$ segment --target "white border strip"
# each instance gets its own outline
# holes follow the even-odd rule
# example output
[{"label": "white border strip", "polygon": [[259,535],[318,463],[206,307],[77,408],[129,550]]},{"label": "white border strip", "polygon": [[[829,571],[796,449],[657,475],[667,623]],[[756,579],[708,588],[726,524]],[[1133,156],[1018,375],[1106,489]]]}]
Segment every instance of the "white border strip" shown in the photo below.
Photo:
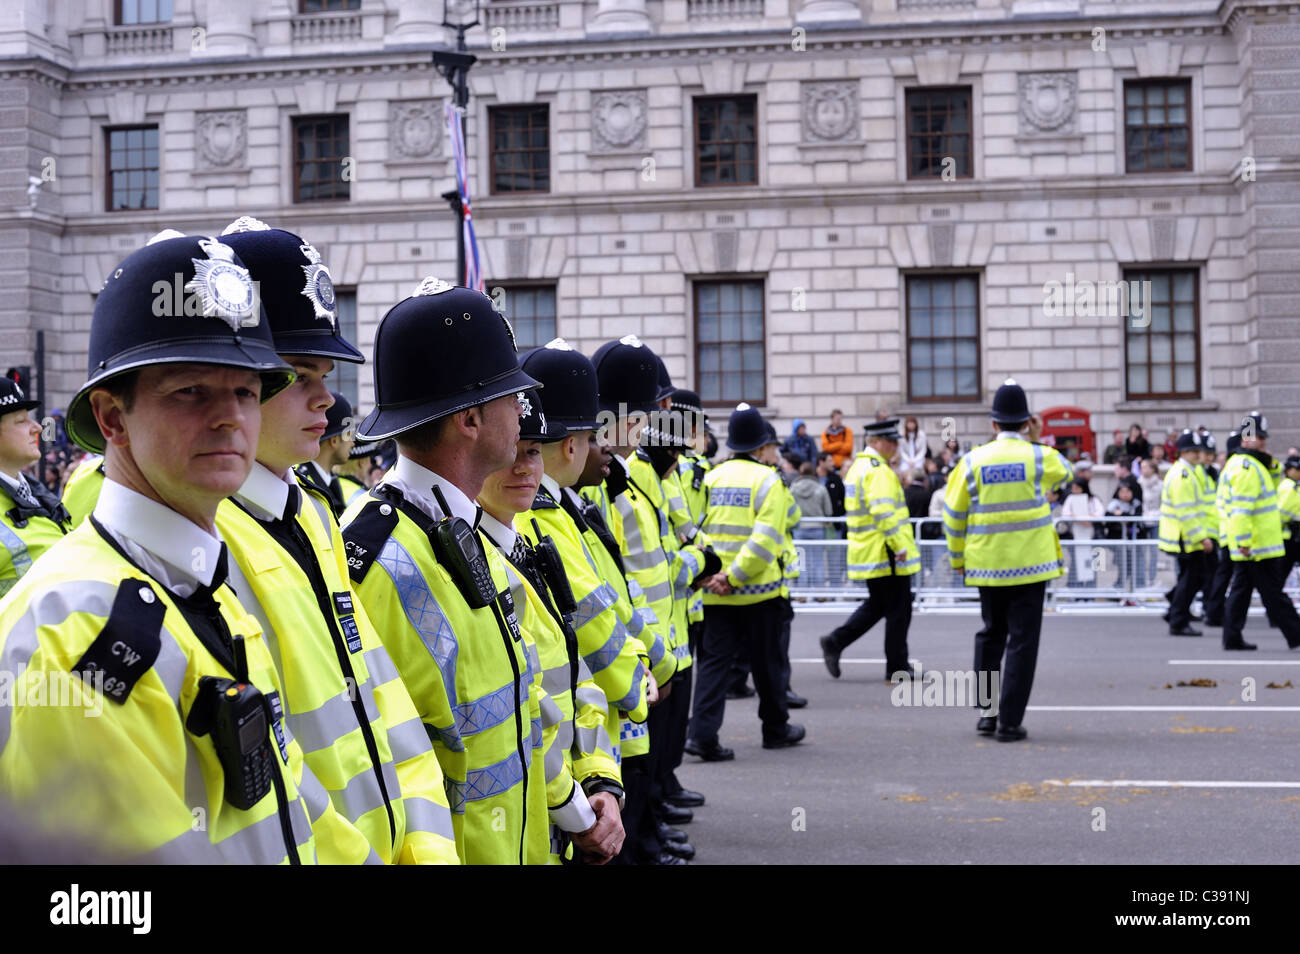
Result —
[{"label": "white border strip", "polygon": [[1295,789],[1300,788],[1300,781],[1209,780],[1118,780],[1046,780],[1044,784],[1065,787],[1115,787],[1132,788],[1136,787],[1151,788],[1260,788]]}]

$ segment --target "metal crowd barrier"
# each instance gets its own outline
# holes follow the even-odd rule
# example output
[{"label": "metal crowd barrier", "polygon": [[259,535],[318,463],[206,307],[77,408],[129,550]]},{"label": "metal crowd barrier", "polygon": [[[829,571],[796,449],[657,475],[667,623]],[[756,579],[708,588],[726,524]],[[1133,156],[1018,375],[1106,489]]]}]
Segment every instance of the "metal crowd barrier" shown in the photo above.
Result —
[{"label": "metal crowd barrier", "polygon": [[[1161,615],[1167,608],[1165,593],[1174,586],[1177,571],[1175,556],[1160,552],[1156,535],[1158,518],[1107,516],[1092,519],[1093,539],[1079,539],[1077,521],[1073,521],[1075,538],[1060,540],[1066,565],[1066,574],[1048,583],[1047,607],[1060,613]],[[845,606],[866,598],[865,584],[847,578],[847,526],[844,518],[805,518],[795,529],[795,545],[799,555],[800,575],[789,587],[796,609],[805,612],[842,612]],[[922,569],[912,577],[915,612],[940,613],[978,613],[977,588],[966,586],[950,567],[942,518],[910,518],[920,552]],[[1288,582],[1287,592],[1300,601],[1300,568],[1295,569]],[[1119,527],[1120,538],[1106,537],[1106,527]],[[1252,614],[1264,612],[1255,596]],[[821,538],[807,538],[818,531]]]}]

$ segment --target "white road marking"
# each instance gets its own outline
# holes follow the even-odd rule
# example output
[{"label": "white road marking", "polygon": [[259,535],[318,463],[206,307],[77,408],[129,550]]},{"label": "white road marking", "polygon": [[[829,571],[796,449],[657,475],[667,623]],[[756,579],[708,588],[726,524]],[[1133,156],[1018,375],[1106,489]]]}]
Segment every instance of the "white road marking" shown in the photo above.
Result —
[{"label": "white road marking", "polygon": [[1098,705],[1028,706],[1028,711],[1057,712],[1217,712],[1253,713],[1258,712],[1300,712],[1300,706],[1261,706],[1249,703],[1238,705],[1207,706],[1149,705]]},{"label": "white road marking", "polygon": [[1291,659],[1281,660],[1257,659],[1247,659],[1219,660],[1211,659],[1171,659],[1166,662],[1170,665],[1208,665],[1247,666],[1272,665],[1279,666],[1300,666],[1300,659]]},{"label": "white road marking", "polygon": [[1162,787],[1185,788],[1276,788],[1289,789],[1300,788],[1300,781],[1209,780],[1136,780],[1119,779],[1115,780],[1046,780],[1044,784],[1066,787],[1138,787],[1149,788]]}]

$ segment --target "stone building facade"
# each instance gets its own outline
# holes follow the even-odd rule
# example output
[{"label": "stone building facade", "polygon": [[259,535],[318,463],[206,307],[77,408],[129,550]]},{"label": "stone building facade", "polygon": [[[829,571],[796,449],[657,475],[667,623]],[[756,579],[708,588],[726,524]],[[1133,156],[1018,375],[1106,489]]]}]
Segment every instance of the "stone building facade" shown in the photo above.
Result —
[{"label": "stone building facade", "polygon": [[[740,397],[760,403],[783,425],[800,416],[818,433],[833,406],[855,430],[878,409],[916,414],[932,438],[983,439],[989,395],[1009,375],[1026,385],[1035,406],[1082,406],[1101,437],[1136,420],[1156,430],[1204,423],[1221,434],[1255,406],[1269,414],[1278,448],[1300,439],[1300,4],[1241,0],[484,0],[482,23],[467,34],[475,64],[467,123],[476,226],[488,287],[535,337],[558,333],[584,349],[632,332],[662,353],[675,380],[714,398],[721,414]],[[44,331],[47,406],[61,406],[83,380],[92,299],[114,264],[161,228],[213,232],[241,213],[299,232],[320,250],[349,302],[359,344],[368,351],[380,316],[428,274],[454,273],[456,227],[442,194],[455,186],[443,112],[450,90],[430,65],[430,51],[454,43],[435,3],[393,0],[23,0],[0,24],[0,348],[5,364],[32,364],[38,331]],[[303,201],[295,151],[302,117],[346,117],[335,150],[347,196]],[[133,161],[113,132],[156,127],[154,194],[123,187],[125,208],[113,210],[110,179]],[[511,191],[511,175],[494,178],[492,123],[518,124],[499,141],[523,145],[532,188]],[[1140,316],[1118,282],[1153,280],[1155,298]],[[368,368],[347,384],[372,403]]]}]

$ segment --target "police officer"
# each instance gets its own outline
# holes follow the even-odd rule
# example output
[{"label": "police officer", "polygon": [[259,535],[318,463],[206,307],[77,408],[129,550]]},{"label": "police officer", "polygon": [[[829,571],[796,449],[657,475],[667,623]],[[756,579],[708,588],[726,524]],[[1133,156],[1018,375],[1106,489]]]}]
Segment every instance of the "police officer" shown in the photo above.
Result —
[{"label": "police officer", "polygon": [[[1234,571],[1227,542],[1228,508],[1222,495],[1226,487],[1221,472],[1216,479],[1215,497],[1212,503],[1208,519],[1209,525],[1208,529],[1215,539],[1215,568],[1210,581],[1205,584],[1204,620],[1208,626],[1222,627],[1226,595]],[[1240,434],[1236,431],[1229,433],[1225,441],[1225,461],[1240,452]]]},{"label": "police officer", "polygon": [[389,309],[377,329],[375,348],[376,407],[358,427],[358,440],[396,439],[399,457],[385,479],[344,513],[343,528],[353,586],[410,693],[440,761],[448,792],[458,853],[464,863],[546,864],[550,848],[541,716],[545,694],[532,678],[540,666],[536,644],[520,621],[525,608],[514,606],[505,559],[476,532],[481,512],[475,500],[487,476],[512,463],[518,441],[521,391],[538,383],[520,370],[510,323],[483,293],[426,277],[410,296]]},{"label": "police officer", "polygon": [[71,525],[76,528],[93,509],[104,479],[104,459],[102,455],[88,454],[82,458],[69,476],[63,488],[61,502],[69,514]]},{"label": "police officer", "polygon": [[733,657],[743,646],[748,648],[752,673],[760,701],[759,710],[764,748],[778,748],[796,744],[806,736],[803,726],[789,723],[781,637],[780,590],[784,581],[778,556],[784,542],[787,508],[783,495],[774,491],[781,481],[777,473],[751,455],[769,442],[760,411],[742,402],[729,419],[727,444],[735,456],[712,469],[704,480],[709,496],[702,528],[725,568],[706,582],[704,635],[699,648],[696,695],[685,751],[711,762],[734,758],[734,751],[719,744],[718,735],[723,719],[728,675]]},{"label": "police officer", "polygon": [[23,474],[22,470],[40,459],[40,425],[29,414],[40,402],[27,399],[20,386],[6,377],[0,381],[0,596],[7,592],[41,554],[63,537],[71,525],[69,516],[56,497],[37,480]]},{"label": "police officer", "polygon": [[1177,558],[1177,581],[1170,597],[1170,606],[1164,617],[1169,625],[1169,634],[1173,636],[1201,636],[1201,632],[1190,625],[1190,603],[1202,584],[1206,555],[1213,553],[1213,546],[1206,524],[1208,513],[1202,476],[1198,471],[1203,444],[1200,435],[1187,428],[1176,439],[1179,458],[1166,474],[1162,487],[1159,532],[1159,548]]},{"label": "police officer", "polygon": [[944,527],[953,571],[964,574],[966,584],[978,587],[984,627],[976,634],[975,667],[982,692],[1001,683],[995,712],[992,705],[984,705],[976,730],[1006,743],[1024,739],[1028,733],[1022,724],[1034,677],[1047,581],[1063,574],[1062,554],[1045,494],[1073,478],[1071,466],[1059,452],[1037,442],[1042,421],[1030,412],[1024,390],[1009,378],[995,393],[990,414],[996,438],[963,456],[949,478],[944,499]]},{"label": "police officer", "polygon": [[907,639],[912,613],[911,576],[919,571],[920,559],[900,481],[891,464],[898,451],[898,418],[889,418],[866,425],[867,448],[857,455],[846,478],[846,506],[849,531],[848,577],[866,581],[869,594],[847,621],[820,641],[825,663],[833,678],[840,678],[840,654],[883,617],[885,621],[886,679],[912,678]]},{"label": "police officer", "polygon": [[335,474],[339,480],[339,491],[344,500],[345,509],[356,499],[367,491],[369,471],[372,459],[379,446],[376,442],[359,443],[354,440],[348,452],[347,460],[336,467]]},{"label": "police officer", "polygon": [[1283,464],[1284,477],[1278,484],[1278,504],[1283,524],[1284,546],[1284,560],[1280,569],[1280,578],[1284,587],[1292,569],[1300,560],[1300,487],[1297,483],[1300,478],[1300,455],[1287,457]]},{"label": "police officer", "polygon": [[1234,565],[1234,576],[1227,595],[1224,614],[1223,647],[1228,650],[1252,650],[1257,647],[1242,638],[1252,587],[1258,591],[1268,616],[1281,630],[1289,648],[1300,646],[1300,619],[1291,601],[1282,591],[1280,571],[1284,550],[1276,484],[1281,476],[1281,467],[1266,450],[1268,431],[1266,418],[1256,411],[1243,419],[1241,430],[1241,453],[1234,455],[1225,466],[1222,478],[1226,486],[1222,494],[1228,508],[1228,544]]},{"label": "police officer", "polygon": [[[279,356],[296,371],[296,382],[264,404],[256,460],[242,487],[218,509],[217,526],[230,548],[232,580],[250,612],[257,617],[286,686],[281,701],[291,733],[303,742],[306,761],[328,792],[336,809],[362,833],[358,858],[385,863],[457,863],[441,769],[409,695],[364,609],[358,606],[348,578],[344,546],[331,506],[335,502],[329,490],[295,476],[295,466],[312,466],[336,398],[323,383],[338,362],[361,363],[362,355],[339,332],[331,277],[315,248],[299,236],[243,217],[228,227],[222,238],[240,255],[258,285]],[[344,430],[345,412],[335,425]]]},{"label": "police officer", "polygon": [[479,531],[511,565],[509,575],[514,604],[524,609],[524,624],[537,640],[541,670],[536,674],[553,705],[542,709],[543,743],[549,810],[552,827],[552,862],[563,863],[570,841],[577,850],[575,860],[602,865],[618,855],[625,838],[618,805],[623,792],[618,764],[606,726],[609,705],[579,653],[572,622],[577,605],[569,605],[570,587],[563,567],[544,559],[538,547],[553,548],[554,542],[540,534],[532,540],[519,533],[519,525],[527,525],[543,474],[542,446],[566,439],[566,426],[546,416],[538,390],[526,390],[515,461],[486,478],[478,498],[483,510]]},{"label": "police officer", "polygon": [[334,472],[334,468],[346,464],[355,441],[355,432],[352,406],[340,392],[331,391],[332,404],[326,409],[326,421],[325,428],[319,439],[317,456],[313,460],[297,465],[295,472],[302,483],[326,497],[336,519],[341,516],[348,502],[340,476]]},{"label": "police officer", "polygon": [[95,719],[68,705],[0,707],[0,793],[32,813],[39,827],[84,834],[107,854],[156,860],[296,864],[336,858],[333,847],[360,834],[338,815],[286,729],[278,706],[284,687],[259,628],[228,582],[228,553],[213,524],[219,503],[243,484],[253,462],[260,426],[260,404],[291,384],[294,372],[275,355],[270,331],[247,270],[231,248],[217,239],[163,234],[115,268],[98,297],[90,330],[88,380],[68,406],[67,434],[82,447],[105,454],[106,478],[90,518],[56,545],[56,556],[35,566],[5,599],[0,616],[0,670],[22,671],[28,683],[79,674],[103,707]]}]

